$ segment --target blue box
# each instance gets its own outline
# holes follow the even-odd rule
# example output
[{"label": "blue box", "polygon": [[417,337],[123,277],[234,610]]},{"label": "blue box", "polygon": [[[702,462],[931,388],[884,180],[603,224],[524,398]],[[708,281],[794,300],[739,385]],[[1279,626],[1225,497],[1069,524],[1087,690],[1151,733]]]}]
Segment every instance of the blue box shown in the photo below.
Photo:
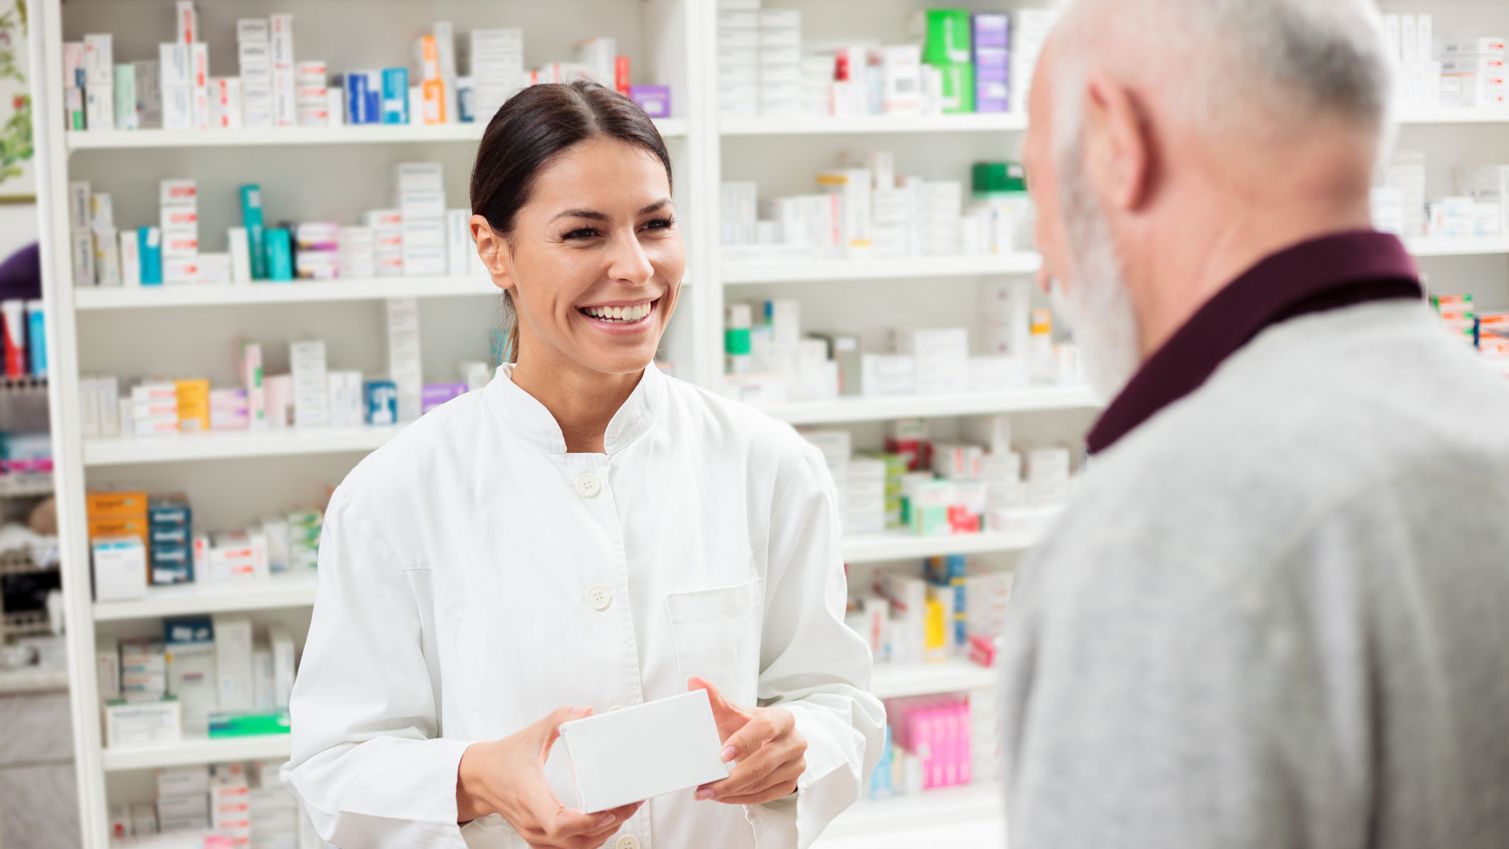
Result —
[{"label": "blue box", "polygon": [[382,94],[381,119],[383,124],[407,124],[411,122],[409,114],[409,93],[408,72],[406,68],[396,67],[382,70]]},{"label": "blue box", "polygon": [[163,285],[162,235],[160,228],[148,227],[138,229],[138,248],[140,267],[140,281],[142,286]]},{"label": "blue box", "polygon": [[47,377],[45,309],[29,309],[27,315],[27,347],[30,364],[30,374],[35,377]]},{"label": "blue box", "polygon": [[378,124],[383,122],[383,101],[384,97],[383,88],[384,84],[382,71],[367,71],[362,73],[365,77],[365,123]]},{"label": "blue box", "polygon": [[347,123],[355,125],[369,123],[366,117],[367,93],[367,76],[359,71],[344,75],[344,88],[346,100]]},{"label": "blue box", "polygon": [[396,383],[385,380],[375,380],[365,382],[364,391],[367,411],[366,424],[379,426],[398,424],[398,404]]}]

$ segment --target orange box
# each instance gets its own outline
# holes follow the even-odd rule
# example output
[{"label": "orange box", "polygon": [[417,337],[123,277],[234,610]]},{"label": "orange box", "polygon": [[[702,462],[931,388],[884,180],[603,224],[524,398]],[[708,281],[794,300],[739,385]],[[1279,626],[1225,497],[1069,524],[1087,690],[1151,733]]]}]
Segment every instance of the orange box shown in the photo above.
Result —
[{"label": "orange box", "polygon": [[144,491],[95,491],[86,493],[86,506],[87,514],[91,522],[97,519],[124,518],[139,518],[145,520],[148,507],[148,494]]},{"label": "orange box", "polygon": [[144,513],[140,518],[110,518],[100,519],[92,517],[88,521],[89,535],[90,539],[110,537],[138,537],[145,543],[149,542],[149,524]]},{"label": "orange box", "polygon": [[437,124],[445,124],[447,120],[445,82],[439,79],[424,80],[421,85],[423,98],[423,123],[432,125]]}]

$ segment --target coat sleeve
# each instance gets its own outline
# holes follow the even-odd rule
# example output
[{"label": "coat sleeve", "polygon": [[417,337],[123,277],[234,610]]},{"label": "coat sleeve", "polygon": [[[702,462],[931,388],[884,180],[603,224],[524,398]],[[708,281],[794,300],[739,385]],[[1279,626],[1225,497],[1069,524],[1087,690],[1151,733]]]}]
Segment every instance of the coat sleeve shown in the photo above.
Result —
[{"label": "coat sleeve", "polygon": [[847,593],[841,550],[841,537],[834,484],[818,450],[805,445],[801,457],[792,470],[773,509],[767,553],[767,589],[758,686],[759,704],[780,706],[794,713],[797,729],[807,742],[807,766],[794,797],[746,809],[760,847],[809,847],[829,822],[857,800],[880,755],[885,719],[881,702],[869,693],[872,660],[865,641],[843,622]]},{"label": "coat sleeve", "polygon": [[346,849],[465,849],[457,819],[456,785],[458,765],[468,743],[439,737],[437,714],[438,677],[433,655],[427,655],[412,577],[348,493],[338,490],[326,515],[319,556],[317,597],[307,643],[291,698],[292,758],[284,773],[323,840]]}]

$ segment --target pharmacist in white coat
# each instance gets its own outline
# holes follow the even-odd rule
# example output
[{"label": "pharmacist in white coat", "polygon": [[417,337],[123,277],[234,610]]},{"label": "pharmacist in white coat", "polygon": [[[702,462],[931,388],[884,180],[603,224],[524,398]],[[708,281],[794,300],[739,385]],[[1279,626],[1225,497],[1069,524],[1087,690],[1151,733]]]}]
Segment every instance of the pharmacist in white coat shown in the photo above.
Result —
[{"label": "pharmacist in white coat", "polygon": [[[472,178],[473,230],[481,257],[515,309],[517,356],[490,384],[428,413],[358,465],[331,498],[320,552],[318,600],[292,700],[293,757],[285,773],[322,836],[340,849],[448,847],[561,847],[565,849],[727,849],[807,846],[830,820],[854,801],[879,754],[883,707],[868,691],[871,661],[865,643],[842,622],[846,595],[834,487],[821,456],[789,427],[662,374],[651,363],[679,293],[685,258],[671,199],[669,156],[653,124],[635,105],[600,86],[531,87],[505,104],[486,130]],[[576,811],[573,775],[551,746],[564,720],[680,694],[692,686],[709,687],[731,774],[728,780],[596,815]]]}]

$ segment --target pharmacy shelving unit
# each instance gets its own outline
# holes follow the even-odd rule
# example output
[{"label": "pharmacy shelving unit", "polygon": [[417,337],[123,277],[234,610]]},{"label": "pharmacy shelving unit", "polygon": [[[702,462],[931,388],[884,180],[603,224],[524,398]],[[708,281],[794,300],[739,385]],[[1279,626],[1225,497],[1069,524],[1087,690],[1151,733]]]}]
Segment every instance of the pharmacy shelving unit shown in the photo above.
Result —
[{"label": "pharmacy shelving unit", "polygon": [[[130,484],[189,492],[202,528],[235,527],[270,511],[298,506],[392,436],[393,429],[338,429],[188,436],[152,440],[84,439],[79,428],[79,378],[91,374],[206,376],[223,386],[235,382],[225,351],[234,335],[258,339],[270,353],[292,338],[325,337],[333,366],[379,372],[380,304],[389,297],[419,299],[427,371],[463,359],[483,359],[479,338],[494,321],[495,290],[487,280],[461,277],[127,290],[77,286],[71,275],[65,196],[69,181],[86,180],[113,197],[120,226],[154,223],[157,180],[181,176],[200,181],[204,234],[229,227],[234,185],[259,181],[272,219],[354,221],[364,209],[387,206],[391,165],[404,161],[441,161],[450,205],[459,207],[481,126],[296,128],[189,133],[161,131],[64,133],[62,128],[61,44],[93,31],[114,34],[117,62],[146,58],[169,36],[170,0],[38,0],[31,13],[42,229],[59,502],[81,818],[87,849],[107,847],[107,802],[157,766],[286,756],[288,739],[208,740],[112,752],[101,745],[94,661],[96,637],[149,633],[161,616],[242,611],[256,617],[307,617],[314,589],[307,577],[289,576],[233,587],[206,585],[155,590],[138,602],[94,603],[83,510],[86,486]],[[798,298],[808,329],[862,332],[867,346],[883,344],[883,327],[968,325],[979,282],[1005,278],[1027,285],[1041,263],[1036,255],[830,262],[758,259],[720,250],[719,182],[753,178],[766,196],[810,191],[812,173],[835,164],[839,151],[894,150],[898,172],[965,181],[972,161],[1017,157],[1026,118],[1013,114],[845,119],[719,116],[715,0],[559,0],[555,2],[452,0],[438,5],[382,0],[359,4],[383,26],[362,25],[363,39],[349,38],[351,4],[219,0],[199,4],[214,73],[231,73],[233,19],[285,11],[294,14],[297,58],[326,60],[334,70],[404,63],[412,40],[441,16],[461,35],[478,26],[519,26],[531,66],[569,55],[574,39],[612,34],[635,62],[637,81],[670,83],[674,116],[659,123],[675,161],[677,201],[688,244],[688,291],[664,350],[679,376],[714,387],[722,373],[722,315],[726,300]],[[1083,388],[1039,388],[1013,393],[792,403],[769,412],[797,426],[852,429],[858,446],[876,447],[884,421],[928,417],[945,438],[968,416],[1009,415],[1026,440],[1077,443],[1100,402]],[[998,785],[982,785],[857,806],[838,820],[820,845],[828,849],[991,844],[1002,829]],[[936,539],[893,533],[849,538],[843,551],[852,568],[873,571],[943,553],[967,553],[1007,568],[1040,534],[1021,530]],[[766,6],[801,9],[805,39],[908,41],[907,19],[925,0],[766,0]],[[1459,158],[1488,157],[1509,137],[1509,114],[1406,109],[1404,143],[1446,148]],[[991,691],[997,672],[956,662],[877,667],[873,688],[884,697]],[[1509,239],[1412,244],[1440,283],[1460,266],[1503,282]],[[1480,4],[1420,1],[1416,6],[1453,8],[1464,26],[1485,15]],[[1030,0],[965,0],[980,11],[1041,5]],[[1498,33],[1509,27],[1509,12],[1480,27]]]}]

